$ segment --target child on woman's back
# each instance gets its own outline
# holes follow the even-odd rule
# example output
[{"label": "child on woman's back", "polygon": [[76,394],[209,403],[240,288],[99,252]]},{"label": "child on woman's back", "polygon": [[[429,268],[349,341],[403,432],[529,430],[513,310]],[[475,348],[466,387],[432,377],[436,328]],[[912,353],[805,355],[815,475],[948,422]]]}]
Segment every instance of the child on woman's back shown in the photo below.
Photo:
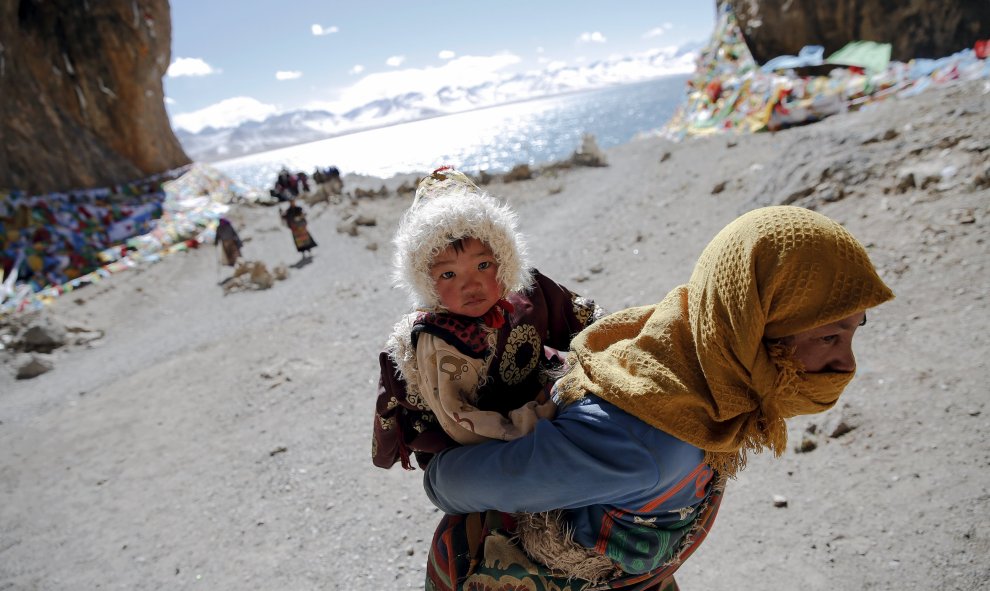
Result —
[{"label": "child on woman's back", "polygon": [[578,296],[526,265],[524,244],[516,229],[516,214],[481,190],[463,174],[443,167],[420,182],[413,205],[402,219],[394,241],[397,279],[411,294],[417,311],[404,316],[396,326],[382,355],[373,445],[373,462],[386,469],[399,460],[408,469],[410,450],[423,467],[435,453],[451,445],[478,443],[487,439],[512,440],[532,431],[539,418],[552,418],[556,409],[544,394],[548,380],[547,371],[561,364],[558,351],[569,348],[570,338],[602,314],[594,303]]}]

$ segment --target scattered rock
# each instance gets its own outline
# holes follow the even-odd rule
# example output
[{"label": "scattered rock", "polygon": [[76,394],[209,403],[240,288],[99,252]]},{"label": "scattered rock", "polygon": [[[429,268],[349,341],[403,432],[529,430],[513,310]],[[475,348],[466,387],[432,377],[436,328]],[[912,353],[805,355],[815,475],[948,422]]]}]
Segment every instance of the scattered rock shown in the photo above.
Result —
[{"label": "scattered rock", "polygon": [[837,438],[842,436],[859,427],[860,420],[859,413],[855,411],[848,405],[844,405],[836,412],[834,411],[827,416],[823,431],[829,438]]},{"label": "scattered rock", "polygon": [[65,327],[71,338],[67,340],[73,345],[80,346],[90,344],[103,338],[106,334],[101,330],[94,330],[83,327],[75,326]]},{"label": "scattered rock", "polygon": [[823,183],[817,187],[817,194],[822,201],[829,202],[833,202],[841,200],[845,196],[845,192],[842,186],[834,183]]},{"label": "scattered rock", "polygon": [[402,183],[396,190],[397,194],[404,196],[414,194],[416,190],[416,185],[414,182],[407,180]]},{"label": "scattered rock", "polygon": [[338,222],[336,229],[338,233],[346,234],[352,236],[358,236],[357,221],[357,216],[350,216]]},{"label": "scattered rock", "polygon": [[37,354],[33,354],[28,356],[24,363],[17,367],[16,380],[32,379],[47,372],[54,368],[53,362],[47,358]]},{"label": "scattered rock", "polygon": [[512,168],[509,172],[504,175],[503,180],[506,183],[533,179],[533,173],[528,164],[518,164]]},{"label": "scattered rock", "polygon": [[609,166],[604,154],[597,145],[594,135],[590,134],[585,134],[582,139],[582,144],[579,150],[573,153],[571,159],[572,163],[579,166],[598,167]]},{"label": "scattered rock", "polygon": [[910,189],[916,188],[917,184],[914,175],[911,171],[904,171],[898,175],[898,183],[895,189],[897,193],[902,193],[906,192]]},{"label": "scattered rock", "polygon": [[862,144],[864,145],[877,142],[888,141],[897,138],[899,134],[895,129],[889,128],[883,132],[872,135],[863,140]]},{"label": "scattered rock", "polygon": [[774,494],[772,497],[774,507],[779,508],[785,508],[788,506],[788,502],[787,498],[781,495]]},{"label": "scattered rock", "polygon": [[791,193],[782,200],[781,204],[786,205],[792,205],[796,202],[815,193],[813,187],[804,187]]},{"label": "scattered rock", "polygon": [[941,163],[935,161],[933,162],[919,162],[905,167],[899,170],[897,176],[902,179],[901,184],[903,184],[905,177],[910,176],[914,187],[925,189],[942,181],[942,171],[944,167]]},{"label": "scattered rock", "polygon": [[957,208],[950,211],[950,216],[957,224],[973,224],[976,220],[974,213],[975,212],[974,208]]},{"label": "scattered rock", "polygon": [[474,179],[476,183],[480,186],[484,186],[490,184],[494,178],[491,174],[486,171],[479,171]]},{"label": "scattered rock", "polygon": [[329,181],[317,186],[315,190],[311,192],[303,194],[303,200],[307,205],[312,206],[321,203],[330,204],[339,201],[342,185],[338,178],[335,183]]},{"label": "scattered rock", "polygon": [[830,438],[837,438],[848,433],[856,428],[843,420],[838,420],[827,433]]},{"label": "scattered rock", "polygon": [[40,323],[29,327],[21,337],[21,342],[24,350],[47,353],[66,344],[66,330],[60,325],[51,320],[46,318]]},{"label": "scattered rock", "polygon": [[817,448],[818,444],[812,437],[805,435],[802,439],[800,443],[795,449],[795,453],[807,453],[813,451]]},{"label": "scattered rock", "polygon": [[377,190],[364,189],[359,187],[354,189],[354,198],[370,198],[388,196],[388,190],[384,184]]},{"label": "scattered rock", "polygon": [[974,176],[973,183],[974,189],[981,189],[985,187],[990,186],[990,165],[987,165],[982,171]]}]

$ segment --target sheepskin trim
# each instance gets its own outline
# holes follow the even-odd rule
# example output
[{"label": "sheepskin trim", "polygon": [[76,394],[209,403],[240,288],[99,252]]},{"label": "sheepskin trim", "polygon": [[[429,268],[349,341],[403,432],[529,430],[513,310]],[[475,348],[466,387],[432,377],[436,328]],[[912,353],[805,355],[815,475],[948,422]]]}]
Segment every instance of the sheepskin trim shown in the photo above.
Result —
[{"label": "sheepskin trim", "polygon": [[415,307],[430,310],[441,309],[439,298],[429,272],[431,264],[435,257],[454,240],[471,237],[480,240],[490,247],[499,266],[497,275],[505,293],[522,290],[530,286],[533,280],[527,258],[526,245],[517,230],[517,216],[507,205],[501,204],[492,197],[465,185],[451,183],[452,187],[439,194],[417,201],[401,220],[394,241],[394,276],[397,286],[407,290]]},{"label": "sheepskin trim", "polygon": [[574,541],[572,528],[565,522],[561,509],[548,512],[538,513],[522,513],[513,515],[517,522],[516,537],[528,556],[549,568],[555,576],[589,581],[594,586],[618,577],[624,574],[610,558],[581,545]]},{"label": "sheepskin trim", "polygon": [[417,400],[421,399],[418,387],[419,382],[415,348],[412,344],[411,339],[412,329],[416,314],[406,314],[394,325],[392,333],[389,337],[385,349],[395,364],[400,376],[406,383],[407,397],[413,397]]},{"label": "sheepskin trim", "polygon": [[[528,556],[550,568],[554,575],[571,579],[582,579],[590,582],[590,587],[594,587],[624,575],[623,571],[609,558],[577,543],[573,538],[573,530],[567,523],[561,510],[540,513],[525,513],[513,514],[518,524],[515,537]],[[723,494],[728,478],[725,474],[717,474],[710,497],[696,508],[697,518],[681,539],[677,548],[660,568],[678,566],[683,562],[685,553],[694,545],[697,537],[704,533],[703,516],[711,507],[711,496]]]}]

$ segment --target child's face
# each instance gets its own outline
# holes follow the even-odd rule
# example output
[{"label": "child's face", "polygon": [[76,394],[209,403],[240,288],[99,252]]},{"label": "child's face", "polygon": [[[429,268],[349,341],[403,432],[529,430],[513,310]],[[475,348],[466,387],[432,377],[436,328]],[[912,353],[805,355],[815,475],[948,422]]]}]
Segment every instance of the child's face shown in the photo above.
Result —
[{"label": "child's face", "polygon": [[474,317],[480,317],[493,307],[502,295],[502,288],[497,278],[498,266],[492,251],[486,244],[475,238],[466,238],[461,240],[462,249],[458,250],[454,245],[449,245],[435,257],[430,273],[439,296],[441,305],[452,313]]}]

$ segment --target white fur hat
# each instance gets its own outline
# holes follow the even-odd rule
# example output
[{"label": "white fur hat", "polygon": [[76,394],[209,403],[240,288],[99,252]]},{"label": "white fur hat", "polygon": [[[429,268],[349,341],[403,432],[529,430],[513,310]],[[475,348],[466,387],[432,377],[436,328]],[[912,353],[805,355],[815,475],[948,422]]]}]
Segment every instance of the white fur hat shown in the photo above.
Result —
[{"label": "white fur hat", "polygon": [[440,168],[419,183],[412,207],[403,216],[393,241],[395,249],[394,260],[396,284],[408,291],[415,307],[426,309],[441,309],[439,298],[429,271],[434,258],[453,241],[462,238],[476,238],[491,247],[498,266],[498,279],[507,292],[527,288],[532,282],[524,241],[517,231],[517,216],[507,205],[501,204],[478,187],[464,174],[449,168]]}]

